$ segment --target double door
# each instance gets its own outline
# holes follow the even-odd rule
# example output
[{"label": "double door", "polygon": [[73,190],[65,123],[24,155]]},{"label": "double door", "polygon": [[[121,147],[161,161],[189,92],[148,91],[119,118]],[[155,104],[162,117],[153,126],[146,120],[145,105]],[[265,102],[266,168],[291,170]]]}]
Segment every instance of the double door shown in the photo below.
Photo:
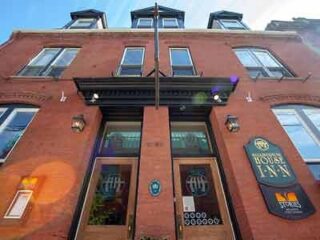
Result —
[{"label": "double door", "polygon": [[207,240],[211,239],[220,240],[229,240],[234,239],[234,235],[232,225],[228,211],[226,200],[222,186],[219,170],[215,158],[178,158],[173,159],[174,169],[174,178],[176,209],[176,222],[177,240]]}]

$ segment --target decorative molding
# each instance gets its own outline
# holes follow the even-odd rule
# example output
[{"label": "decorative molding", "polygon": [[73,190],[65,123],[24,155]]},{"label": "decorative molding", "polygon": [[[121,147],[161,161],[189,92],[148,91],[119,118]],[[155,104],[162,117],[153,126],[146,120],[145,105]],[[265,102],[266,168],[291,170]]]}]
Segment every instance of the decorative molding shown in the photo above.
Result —
[{"label": "decorative molding", "polygon": [[277,95],[272,95],[260,97],[260,100],[264,102],[267,102],[273,105],[276,104],[298,103],[306,103],[319,105],[320,103],[320,96],[309,95],[305,94],[279,94]]},{"label": "decorative molding", "polygon": [[47,95],[46,95],[35,92],[19,91],[15,92],[0,92],[0,103],[24,103],[40,105],[52,97]]}]

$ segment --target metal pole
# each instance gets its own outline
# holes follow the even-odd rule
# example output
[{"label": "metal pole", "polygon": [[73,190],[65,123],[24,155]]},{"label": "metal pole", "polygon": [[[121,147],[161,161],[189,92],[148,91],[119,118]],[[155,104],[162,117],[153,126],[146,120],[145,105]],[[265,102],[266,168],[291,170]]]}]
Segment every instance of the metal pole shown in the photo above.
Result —
[{"label": "metal pole", "polygon": [[154,45],[155,43],[154,52],[154,61],[155,67],[154,65],[155,73],[155,106],[157,110],[159,106],[160,97],[160,93],[159,74],[159,42],[158,23],[158,18],[159,14],[158,11],[158,7],[157,3],[155,3],[154,20]]}]

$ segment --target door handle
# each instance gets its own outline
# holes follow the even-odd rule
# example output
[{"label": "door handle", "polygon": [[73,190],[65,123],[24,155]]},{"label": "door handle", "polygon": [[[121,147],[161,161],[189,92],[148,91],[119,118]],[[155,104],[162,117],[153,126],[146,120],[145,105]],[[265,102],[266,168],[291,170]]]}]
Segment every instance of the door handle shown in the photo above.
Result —
[{"label": "door handle", "polygon": [[134,228],[133,230],[134,226],[133,215],[131,214],[129,215],[128,224],[128,240],[133,240],[133,232]]},{"label": "door handle", "polygon": [[176,217],[176,222],[177,236],[179,240],[182,240],[183,238],[183,229],[181,217],[182,216],[178,215]]}]

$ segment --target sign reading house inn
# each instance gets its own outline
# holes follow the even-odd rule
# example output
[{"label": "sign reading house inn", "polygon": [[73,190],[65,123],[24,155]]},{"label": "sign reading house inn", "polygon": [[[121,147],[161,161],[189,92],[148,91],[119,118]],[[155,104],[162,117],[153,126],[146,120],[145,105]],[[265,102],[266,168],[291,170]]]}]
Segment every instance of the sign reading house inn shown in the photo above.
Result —
[{"label": "sign reading house inn", "polygon": [[286,219],[295,220],[302,219],[314,213],[315,210],[311,202],[301,186],[297,182],[297,180],[293,170],[288,162],[281,149],[276,145],[261,137],[255,137],[249,141],[245,148],[247,154],[259,185],[262,192],[267,206],[270,212],[275,215]]}]

